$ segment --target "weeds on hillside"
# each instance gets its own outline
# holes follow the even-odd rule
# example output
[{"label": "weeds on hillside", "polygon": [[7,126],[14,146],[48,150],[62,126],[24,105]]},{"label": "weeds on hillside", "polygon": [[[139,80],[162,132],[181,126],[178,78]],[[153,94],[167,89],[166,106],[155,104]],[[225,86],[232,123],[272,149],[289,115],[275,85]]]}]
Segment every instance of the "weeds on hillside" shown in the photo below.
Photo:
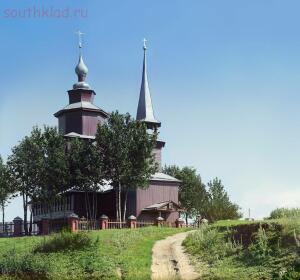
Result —
[{"label": "weeds on hillside", "polygon": [[272,219],[292,218],[300,218],[300,208],[278,208],[274,210],[271,213],[269,218]]},{"label": "weeds on hillside", "polygon": [[13,249],[6,252],[1,256],[0,261],[0,275],[6,275],[15,276],[21,279],[38,279],[40,280],[47,279],[47,273],[50,267],[49,262],[41,259],[39,255],[35,255],[30,253],[26,254],[18,254],[16,250]]},{"label": "weeds on hillside", "polygon": [[265,261],[270,257],[272,250],[270,246],[270,239],[268,235],[267,237],[266,231],[260,226],[258,231],[256,235],[255,241],[248,246],[248,251],[252,261],[256,263],[260,264]]},{"label": "weeds on hillside", "polygon": [[[300,249],[298,245],[299,238],[298,234],[299,230],[298,223],[293,223],[293,219],[285,222],[273,221],[268,224],[264,223],[255,225],[247,222],[244,226],[238,223],[225,230],[223,224],[219,229],[217,225],[203,228],[191,235],[185,240],[184,244],[189,252],[202,262],[210,264],[202,278],[205,279],[222,279],[239,280],[246,279],[257,280],[261,279],[270,280],[300,280]],[[246,243],[242,238],[243,234],[251,237],[249,242],[248,238]],[[239,242],[235,240],[240,236]]]},{"label": "weeds on hillside", "polygon": [[62,232],[54,234],[49,237],[45,237],[43,241],[34,248],[34,252],[45,253],[65,251],[69,250],[72,251],[77,250],[81,250],[90,247],[99,243],[99,239],[94,240],[85,232],[72,233],[68,231],[62,231]]},{"label": "weeds on hillside", "polygon": [[227,233],[220,233],[214,228],[204,226],[194,233],[193,233],[185,240],[183,244],[187,247],[190,253],[203,256],[205,260],[211,263],[215,261],[234,254],[238,254],[242,247],[238,242],[230,240],[232,238],[226,238]]}]

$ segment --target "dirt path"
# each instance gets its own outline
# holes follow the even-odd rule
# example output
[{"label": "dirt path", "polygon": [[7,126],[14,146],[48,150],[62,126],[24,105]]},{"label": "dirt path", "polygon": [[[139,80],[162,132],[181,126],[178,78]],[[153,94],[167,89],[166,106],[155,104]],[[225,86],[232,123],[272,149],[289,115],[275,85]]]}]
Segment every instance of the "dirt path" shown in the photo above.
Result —
[{"label": "dirt path", "polygon": [[183,247],[181,245],[183,241],[190,232],[184,232],[166,238],[166,239],[158,241],[154,244],[152,251],[152,264],[151,268],[152,274],[152,280],[169,280],[173,279],[192,280],[200,279],[200,274],[196,273],[193,267],[190,263],[188,258],[184,251]]}]

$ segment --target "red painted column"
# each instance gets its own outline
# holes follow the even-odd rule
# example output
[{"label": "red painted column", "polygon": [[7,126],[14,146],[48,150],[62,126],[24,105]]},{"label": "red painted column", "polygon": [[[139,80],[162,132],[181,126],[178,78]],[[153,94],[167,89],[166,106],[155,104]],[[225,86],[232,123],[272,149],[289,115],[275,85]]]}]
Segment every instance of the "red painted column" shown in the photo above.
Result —
[{"label": "red painted column", "polygon": [[137,227],[136,217],[132,215],[130,216],[129,216],[127,221],[128,227],[128,228],[133,229]]},{"label": "red painted column", "polygon": [[164,218],[160,217],[159,216],[156,220],[156,223],[158,227],[162,227],[163,226]]},{"label": "red painted column", "polygon": [[21,236],[22,234],[22,229],[23,221],[20,217],[16,217],[16,219],[15,217],[13,221],[14,227],[14,234],[12,235],[17,236]]},{"label": "red painted column", "polygon": [[103,229],[108,229],[108,216],[107,216],[103,214],[102,216],[101,214],[100,221],[100,229],[105,230]]},{"label": "red painted column", "polygon": [[176,223],[176,227],[179,228],[180,228],[184,227],[184,220],[182,218],[178,218],[175,222]]},{"label": "red painted column", "polygon": [[68,225],[72,233],[73,232],[77,232],[78,230],[78,225],[79,219],[78,215],[74,214],[71,214],[68,218]]}]

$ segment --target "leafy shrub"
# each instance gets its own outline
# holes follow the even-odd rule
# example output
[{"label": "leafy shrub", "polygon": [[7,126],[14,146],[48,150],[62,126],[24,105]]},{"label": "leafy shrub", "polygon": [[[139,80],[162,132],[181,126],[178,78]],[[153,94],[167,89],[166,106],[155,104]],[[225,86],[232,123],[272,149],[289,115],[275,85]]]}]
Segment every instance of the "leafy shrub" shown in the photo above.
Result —
[{"label": "leafy shrub", "polygon": [[274,210],[271,213],[269,218],[272,219],[290,218],[300,218],[300,208],[278,208]]},{"label": "leafy shrub", "polygon": [[265,229],[264,229],[261,227],[260,227],[257,232],[255,241],[251,244],[248,248],[250,255],[254,261],[256,261],[260,263],[267,259],[270,255],[272,251],[272,250],[269,243],[269,239],[266,233]]},{"label": "leafy shrub", "polygon": [[44,260],[38,255],[34,255],[30,253],[28,254],[19,254],[14,250],[9,250],[1,256],[0,261],[0,275],[4,275],[17,276],[18,279],[38,279],[40,280],[47,279],[47,273],[49,270],[49,263]]},{"label": "leafy shrub", "polygon": [[273,279],[276,280],[299,280],[300,278],[300,261],[298,257],[297,260],[294,261],[293,264],[282,270],[278,272],[276,271],[273,276]]},{"label": "leafy shrub", "polygon": [[49,237],[44,238],[44,240],[34,248],[34,252],[46,253],[64,251],[70,250],[71,251],[84,249],[88,247],[91,247],[100,241],[99,240],[98,238],[95,242],[92,239],[87,233],[83,232],[73,233],[66,231],[62,231],[62,232],[55,234],[54,234]]}]

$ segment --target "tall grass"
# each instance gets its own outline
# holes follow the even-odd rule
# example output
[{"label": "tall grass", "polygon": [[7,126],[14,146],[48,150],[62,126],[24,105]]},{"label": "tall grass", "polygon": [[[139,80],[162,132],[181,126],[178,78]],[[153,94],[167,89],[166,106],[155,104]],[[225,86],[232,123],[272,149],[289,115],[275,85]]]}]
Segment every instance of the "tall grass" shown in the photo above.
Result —
[{"label": "tall grass", "polygon": [[47,274],[49,270],[50,266],[49,262],[41,259],[39,255],[35,255],[31,253],[24,254],[20,254],[15,250],[10,250],[1,255],[0,261],[0,275],[5,275],[10,277],[14,276],[18,279],[40,279],[38,280],[48,279]]},{"label": "tall grass", "polygon": [[300,220],[300,208],[278,208],[274,210],[271,213],[269,218],[272,219],[290,218],[299,218]]},{"label": "tall grass", "polygon": [[139,229],[105,230],[73,234],[66,232],[46,237],[31,237],[8,239],[10,238],[0,239],[0,280],[33,279],[55,279],[89,280],[104,279],[114,280],[121,279],[117,272],[121,272],[121,278],[125,280],[149,280],[151,277],[151,261],[152,247],[155,241],[185,230],[186,229],[148,227]]},{"label": "tall grass", "polygon": [[[195,256],[196,262],[201,262],[201,269],[207,267],[207,271],[203,274],[202,279],[220,279],[240,280],[245,279],[258,280],[262,279],[269,280],[300,280],[300,219],[291,218],[260,222],[246,222],[242,225],[240,221],[230,224],[229,221],[219,223],[200,230],[188,236],[184,243],[188,252]],[[247,241],[238,239],[247,236]],[[241,243],[235,241],[236,237]],[[204,266],[206,262],[208,266]]]},{"label": "tall grass", "polygon": [[187,247],[188,251],[193,254],[196,254],[201,256],[207,261],[211,263],[212,262],[219,259],[223,259],[224,257],[236,254],[242,249],[242,246],[237,242],[228,237],[228,233],[219,233],[217,229],[206,226],[204,226],[197,231],[189,235],[189,237],[184,241],[183,245]]},{"label": "tall grass", "polygon": [[99,239],[95,240],[95,241],[85,232],[72,233],[68,231],[62,231],[62,232],[54,234],[49,237],[45,237],[43,241],[38,244],[34,249],[34,252],[43,253],[66,251],[82,250],[95,245],[99,242]]}]

